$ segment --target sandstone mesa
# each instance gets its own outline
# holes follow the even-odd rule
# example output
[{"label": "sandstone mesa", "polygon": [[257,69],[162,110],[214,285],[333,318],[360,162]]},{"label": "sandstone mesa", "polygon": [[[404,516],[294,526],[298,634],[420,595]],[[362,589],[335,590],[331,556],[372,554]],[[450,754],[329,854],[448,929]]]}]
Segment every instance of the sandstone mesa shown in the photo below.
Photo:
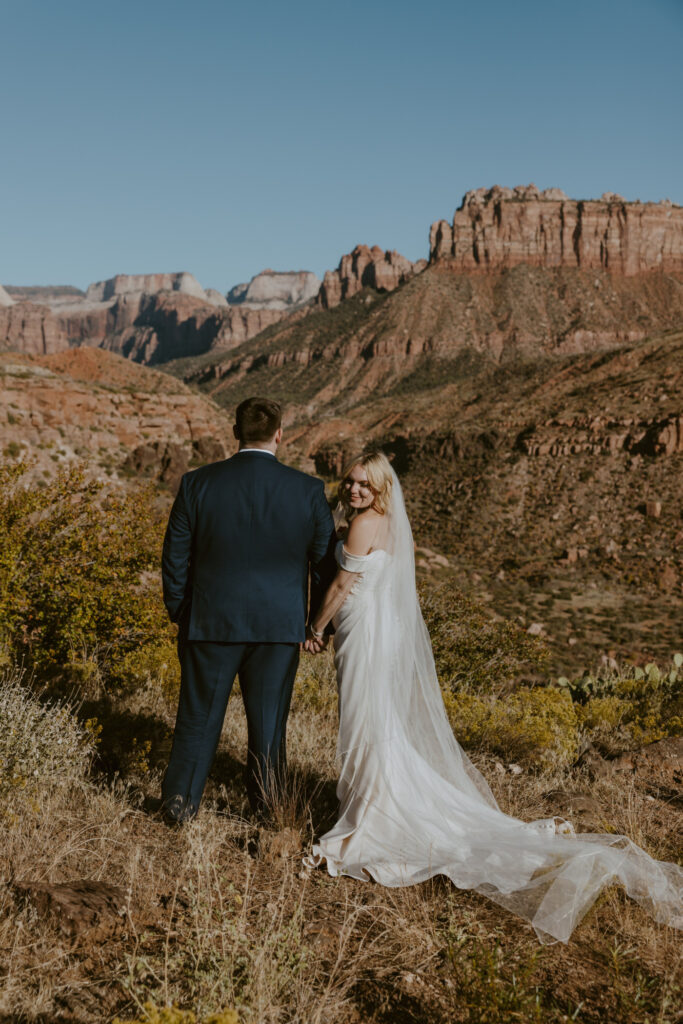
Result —
[{"label": "sandstone mesa", "polygon": [[288,310],[298,308],[317,296],[320,288],[320,281],[314,273],[307,271],[278,272],[270,269],[266,269],[253,277],[250,282],[236,285],[228,292],[227,300],[230,305],[241,305],[261,309]]},{"label": "sandstone mesa", "polygon": [[628,276],[656,269],[666,272],[683,271],[683,209],[666,200],[656,203],[628,202],[615,193],[606,193],[598,200],[571,200],[559,189],[538,190],[534,185],[512,189],[498,186],[473,190],[465,195],[451,222],[443,220],[433,224],[430,233],[430,261],[448,260],[458,271],[492,270],[522,264],[546,267],[606,268],[611,272]]}]

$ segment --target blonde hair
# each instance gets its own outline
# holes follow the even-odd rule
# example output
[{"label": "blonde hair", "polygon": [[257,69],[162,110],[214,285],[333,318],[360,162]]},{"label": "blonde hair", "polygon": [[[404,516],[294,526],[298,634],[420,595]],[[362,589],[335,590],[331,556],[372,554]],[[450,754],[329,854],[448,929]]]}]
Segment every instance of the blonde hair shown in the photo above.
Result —
[{"label": "blonde hair", "polygon": [[374,495],[372,508],[383,515],[388,511],[391,499],[392,485],[392,472],[390,462],[382,451],[371,451],[355,457],[347,462],[343,471],[337,494],[338,499],[347,520],[353,511],[349,501],[349,492],[346,486],[352,470],[356,467],[362,467],[366,472],[367,478]]}]

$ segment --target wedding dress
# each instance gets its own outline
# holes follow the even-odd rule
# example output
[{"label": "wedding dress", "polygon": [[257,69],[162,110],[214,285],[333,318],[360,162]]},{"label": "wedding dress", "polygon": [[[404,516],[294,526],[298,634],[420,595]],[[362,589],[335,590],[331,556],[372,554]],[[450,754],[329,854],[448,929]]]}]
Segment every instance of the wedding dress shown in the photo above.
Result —
[{"label": "wedding dress", "polygon": [[566,941],[605,885],[617,881],[661,923],[683,928],[683,870],[674,864],[654,860],[625,836],[598,834],[573,835],[572,826],[558,831],[554,819],[527,824],[501,812],[486,781],[454,739],[442,700],[428,633],[421,613],[415,586],[414,545],[398,479],[394,475],[385,546],[363,557],[351,555],[339,542],[336,554],[340,567],[359,575],[335,619],[335,661],[339,692],[338,756],[342,766],[337,792],[341,807],[337,824],[314,845],[305,863],[312,868],[325,861],[330,874],[375,880],[386,887],[412,885],[435,875],[446,875],[459,888],[475,890],[530,921],[541,942]]}]

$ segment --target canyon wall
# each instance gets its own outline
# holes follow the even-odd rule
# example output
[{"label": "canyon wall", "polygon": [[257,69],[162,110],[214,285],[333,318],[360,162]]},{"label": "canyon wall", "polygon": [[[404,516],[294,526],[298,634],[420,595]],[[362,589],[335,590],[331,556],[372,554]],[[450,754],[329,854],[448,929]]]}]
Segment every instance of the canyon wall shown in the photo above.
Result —
[{"label": "canyon wall", "polygon": [[490,189],[476,189],[466,194],[451,223],[441,220],[432,225],[430,236],[430,262],[446,260],[458,271],[494,270],[521,264],[550,268],[564,267],[586,269],[603,268],[617,274],[632,275],[655,269],[665,272],[683,272],[683,208],[665,200],[658,203],[627,202],[616,193],[605,193],[600,200],[571,200],[559,188],[540,191],[533,185],[513,189],[496,186]]},{"label": "canyon wall", "polygon": [[67,338],[57,318],[48,307],[36,305],[28,302],[15,302],[10,305],[0,305],[0,350],[7,349],[35,354],[43,354],[55,352],[68,348]]}]

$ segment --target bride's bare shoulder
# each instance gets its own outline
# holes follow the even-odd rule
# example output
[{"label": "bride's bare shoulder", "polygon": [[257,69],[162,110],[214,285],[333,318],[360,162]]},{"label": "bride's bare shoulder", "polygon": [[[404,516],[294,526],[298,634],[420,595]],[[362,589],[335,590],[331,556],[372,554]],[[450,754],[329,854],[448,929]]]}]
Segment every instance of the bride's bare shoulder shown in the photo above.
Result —
[{"label": "bride's bare shoulder", "polygon": [[350,554],[362,556],[368,554],[377,535],[378,527],[383,516],[373,510],[369,510],[362,515],[355,517],[351,522],[344,541],[344,547]]}]

